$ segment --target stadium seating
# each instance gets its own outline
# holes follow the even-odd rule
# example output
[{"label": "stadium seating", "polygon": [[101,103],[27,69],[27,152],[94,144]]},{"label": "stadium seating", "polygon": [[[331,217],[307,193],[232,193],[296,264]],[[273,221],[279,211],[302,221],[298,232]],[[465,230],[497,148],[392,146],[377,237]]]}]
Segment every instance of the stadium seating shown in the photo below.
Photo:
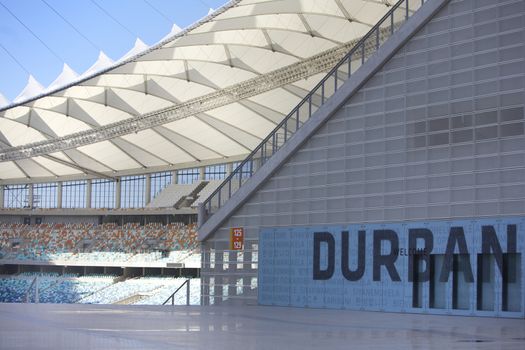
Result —
[{"label": "stadium seating", "polygon": [[[149,296],[136,302],[137,305],[159,305],[165,302],[172,294],[186,279],[184,278],[177,278],[175,282],[165,285]],[[196,278],[190,280],[190,305],[200,305],[200,279]],[[174,304],[177,305],[186,305],[186,286],[184,286],[176,295],[175,293]],[[167,304],[171,304],[171,300],[170,302]]]},{"label": "stadium seating", "polygon": [[17,260],[72,261],[115,261],[122,262],[129,261],[140,262],[163,261],[176,262],[180,260],[180,255],[172,253],[185,251],[193,252],[198,250],[196,227],[192,224],[186,225],[179,223],[164,225],[154,223],[141,226],[135,223],[129,223],[122,226],[111,224],[94,225],[90,224],[42,224],[38,225],[0,224],[0,251],[3,259]]},{"label": "stadium seating", "polygon": [[20,277],[21,278],[12,278],[8,276],[0,276],[0,302],[25,302],[24,298],[27,290],[28,290],[33,279]]},{"label": "stadium seating", "polygon": [[[116,283],[93,294],[79,301],[81,303],[106,304],[122,303],[129,304],[141,303],[142,304],[161,304],[187,279],[181,278],[146,277],[130,279]],[[179,294],[185,297],[185,290]]]},{"label": "stadium seating", "polygon": [[[0,276],[0,302],[24,302],[26,294],[30,288],[32,282],[37,276],[38,302],[43,303],[78,303],[111,304],[119,303],[147,305],[161,305],[177,288],[183,284],[186,278],[156,277],[145,277],[129,279],[122,281],[116,281],[113,275],[92,275],[79,277],[71,274],[59,276],[55,273],[42,273],[28,272],[17,275]],[[190,285],[190,304],[195,305],[200,303],[200,279],[192,279]],[[186,291],[185,287],[175,295],[175,305],[181,305],[186,304]],[[33,302],[35,293],[32,289]]]},{"label": "stadium seating", "polygon": [[85,277],[43,277],[39,278],[39,302],[44,303],[73,303],[87,296],[112,284],[113,276],[87,276]]}]

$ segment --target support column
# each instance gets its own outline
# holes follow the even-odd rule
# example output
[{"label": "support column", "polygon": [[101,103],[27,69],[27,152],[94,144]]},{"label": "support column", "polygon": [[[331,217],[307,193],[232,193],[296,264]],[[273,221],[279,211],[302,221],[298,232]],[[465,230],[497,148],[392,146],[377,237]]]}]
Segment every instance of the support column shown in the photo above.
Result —
[{"label": "support column", "polygon": [[178,170],[174,170],[172,173],[173,178],[172,181],[173,184],[178,184]]},{"label": "support column", "polygon": [[252,162],[252,176],[262,165],[262,160],[259,156],[259,158],[254,158]]},{"label": "support column", "polygon": [[30,209],[34,208],[33,207],[34,192],[33,191],[33,184],[29,184],[28,193],[28,204],[27,204]]},{"label": "support column", "polygon": [[85,197],[86,201],[85,206],[87,208],[91,208],[92,189],[92,180],[90,179],[89,178],[86,182]]},{"label": "support column", "polygon": [[0,208],[4,208],[4,191],[5,185],[0,185]]},{"label": "support column", "polygon": [[58,182],[57,185],[57,208],[60,209],[62,208],[62,196],[63,184],[62,182]]},{"label": "support column", "polygon": [[117,178],[116,182],[115,183],[115,208],[117,209],[121,208],[121,183],[120,178]]},{"label": "support column", "polygon": [[151,174],[147,174],[146,176],[145,183],[145,197],[144,195],[145,201],[145,206],[149,204],[151,201]]},{"label": "support column", "polygon": [[232,173],[234,169],[233,168],[233,163],[227,163],[226,166],[226,177],[227,177]]},{"label": "support column", "polygon": [[203,181],[205,177],[205,167],[199,167],[199,181]]}]

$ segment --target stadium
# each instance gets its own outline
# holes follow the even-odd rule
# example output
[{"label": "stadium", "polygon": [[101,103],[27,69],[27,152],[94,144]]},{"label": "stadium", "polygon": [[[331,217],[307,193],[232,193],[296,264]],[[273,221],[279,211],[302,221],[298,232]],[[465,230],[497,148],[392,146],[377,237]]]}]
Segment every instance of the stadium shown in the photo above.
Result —
[{"label": "stadium", "polygon": [[13,102],[0,100],[0,348],[171,348],[197,349],[344,348],[496,347],[522,349],[525,343],[525,146],[525,0],[233,0],[189,27],[148,48],[137,46],[115,64],[102,57],[81,76],[69,77],[66,69],[46,90],[30,82]]}]

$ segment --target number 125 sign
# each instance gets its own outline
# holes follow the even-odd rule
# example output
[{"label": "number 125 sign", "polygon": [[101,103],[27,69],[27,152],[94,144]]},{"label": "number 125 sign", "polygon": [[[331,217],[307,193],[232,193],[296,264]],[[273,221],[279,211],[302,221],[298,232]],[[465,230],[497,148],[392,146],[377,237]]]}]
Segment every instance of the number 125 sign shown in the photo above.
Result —
[{"label": "number 125 sign", "polygon": [[244,237],[244,229],[242,228],[230,228],[230,250],[241,250],[243,249]]}]

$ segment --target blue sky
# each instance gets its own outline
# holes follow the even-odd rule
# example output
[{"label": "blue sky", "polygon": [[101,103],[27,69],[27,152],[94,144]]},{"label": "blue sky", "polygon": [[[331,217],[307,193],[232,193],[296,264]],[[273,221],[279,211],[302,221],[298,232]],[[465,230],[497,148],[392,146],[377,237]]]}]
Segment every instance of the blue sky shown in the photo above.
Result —
[{"label": "blue sky", "polygon": [[[62,72],[63,62],[67,64],[80,75],[95,62],[101,49],[113,60],[117,60],[132,48],[137,37],[147,44],[152,45],[169,33],[174,23],[183,29],[207,15],[210,8],[216,9],[226,3],[228,0],[0,0],[0,93],[11,101],[22,91],[28,81],[28,73],[33,75],[45,88]],[[64,21],[70,22],[81,34]],[[40,38],[40,42],[31,32]],[[65,19],[56,14],[53,9]]]}]

